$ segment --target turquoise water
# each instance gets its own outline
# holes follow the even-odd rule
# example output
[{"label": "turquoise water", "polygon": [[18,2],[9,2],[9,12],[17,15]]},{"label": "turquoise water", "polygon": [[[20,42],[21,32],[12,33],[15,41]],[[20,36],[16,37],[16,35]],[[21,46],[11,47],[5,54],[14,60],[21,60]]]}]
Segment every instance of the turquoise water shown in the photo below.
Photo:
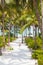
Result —
[{"label": "turquoise water", "polygon": [[[23,36],[21,35],[26,36],[30,36],[29,35],[33,37],[35,34],[35,30],[33,35],[33,26],[30,26],[30,28],[26,28],[23,32],[22,34],[19,34],[19,28],[15,29],[14,28],[12,25],[11,33],[14,34],[15,34],[16,37]],[[0,29],[0,37],[2,35],[2,31]],[[37,28],[37,30],[38,30],[38,29]],[[38,35],[38,32],[37,33]]]},{"label": "turquoise water", "polygon": [[[23,35],[24,36],[28,36],[26,37],[31,36],[31,37],[35,36],[35,26],[33,30],[33,26],[30,26],[30,28],[26,28],[23,32],[24,33],[20,34],[17,32],[19,29],[18,27],[15,31],[15,35],[18,37],[21,37]],[[37,37],[40,32],[40,29],[38,34],[38,26],[37,29]],[[13,27],[12,30],[14,33]],[[34,34],[33,32],[34,30]]]},{"label": "turquoise water", "polygon": [[18,37],[23,35],[24,36],[29,36],[29,35],[33,37],[33,27],[31,25],[30,29],[26,28],[23,32],[24,33],[20,34],[18,32],[19,28],[18,28],[15,30],[14,30],[13,26],[11,32],[14,34],[15,31],[15,35],[16,36]]}]

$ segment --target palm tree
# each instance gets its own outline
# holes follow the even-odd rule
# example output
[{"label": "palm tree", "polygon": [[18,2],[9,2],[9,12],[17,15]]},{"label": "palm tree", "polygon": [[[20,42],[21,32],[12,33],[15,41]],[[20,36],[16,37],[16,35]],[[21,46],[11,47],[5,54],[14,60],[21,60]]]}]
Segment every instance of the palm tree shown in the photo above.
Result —
[{"label": "palm tree", "polygon": [[6,0],[1,0],[1,4],[2,10],[2,16],[3,28],[3,38],[4,48],[5,46],[5,39],[4,28],[4,17],[5,17],[4,13],[5,1]]},{"label": "palm tree", "polygon": [[36,16],[38,21],[40,30],[42,30],[41,24],[42,26],[42,20],[40,18],[40,14],[38,9],[38,5],[36,0],[33,0],[33,7],[35,11]]},{"label": "palm tree", "polygon": [[[1,4],[2,10],[2,17],[3,29],[3,38],[4,48],[5,46],[5,41],[4,30],[4,15],[5,17],[4,13],[5,1],[6,0],[1,0]],[[0,55],[2,55],[1,46],[0,48]]]}]

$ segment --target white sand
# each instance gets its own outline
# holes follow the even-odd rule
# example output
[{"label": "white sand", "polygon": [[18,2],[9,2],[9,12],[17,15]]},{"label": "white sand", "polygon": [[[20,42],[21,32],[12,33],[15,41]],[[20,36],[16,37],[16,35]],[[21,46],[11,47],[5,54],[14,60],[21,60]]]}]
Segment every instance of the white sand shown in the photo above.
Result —
[{"label": "white sand", "polygon": [[28,47],[24,44],[26,43],[22,44],[21,45],[19,48],[19,43],[21,43],[21,38],[18,38],[18,39],[14,41],[11,43],[9,44],[15,49],[11,51],[5,51],[3,52],[3,56],[0,56],[0,65],[35,65],[35,64],[37,61],[33,59],[32,60],[31,54],[32,56],[32,52],[31,52],[29,48],[28,50]]}]

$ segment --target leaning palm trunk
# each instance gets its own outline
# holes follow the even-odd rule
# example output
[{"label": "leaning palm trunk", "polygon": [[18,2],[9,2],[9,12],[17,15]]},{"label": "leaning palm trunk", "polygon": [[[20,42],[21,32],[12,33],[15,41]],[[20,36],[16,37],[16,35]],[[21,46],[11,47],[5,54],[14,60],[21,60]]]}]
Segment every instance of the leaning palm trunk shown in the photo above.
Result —
[{"label": "leaning palm trunk", "polygon": [[41,0],[41,7],[42,19],[42,50],[43,48],[43,0]]},{"label": "leaning palm trunk", "polygon": [[3,37],[4,49],[5,47],[5,39],[4,28],[4,13],[2,18],[3,26]]},{"label": "leaning palm trunk", "polygon": [[10,44],[10,22],[9,24],[9,28],[8,39],[8,46],[10,46],[9,42]]},{"label": "leaning palm trunk", "polygon": [[4,13],[5,1],[6,0],[1,0],[2,12],[2,17],[3,29],[3,38],[4,48],[5,46],[5,40],[4,29],[4,17],[5,17]]},{"label": "leaning palm trunk", "polygon": [[37,0],[33,0],[33,7],[35,11],[36,16],[39,24],[39,27],[42,33],[42,26],[41,28],[42,22],[42,20],[40,18],[40,14],[38,9]]}]

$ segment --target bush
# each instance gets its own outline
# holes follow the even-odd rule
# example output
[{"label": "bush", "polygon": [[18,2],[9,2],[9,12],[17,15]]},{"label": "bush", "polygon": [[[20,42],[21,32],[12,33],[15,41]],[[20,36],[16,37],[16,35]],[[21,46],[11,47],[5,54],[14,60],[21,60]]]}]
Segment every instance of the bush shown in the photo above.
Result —
[{"label": "bush", "polygon": [[43,50],[35,50],[33,54],[32,53],[32,57],[35,59],[38,59],[38,65],[43,65]]},{"label": "bush", "polygon": [[40,37],[36,37],[36,41],[37,49],[41,49],[42,45],[42,41]]},{"label": "bush", "polygon": [[8,43],[8,36],[5,36],[5,42]]},{"label": "bush", "polygon": [[43,65],[43,59],[41,58],[42,59],[38,59],[38,65]]},{"label": "bush", "polygon": [[28,45],[28,47],[33,49],[34,47],[34,40],[31,38],[29,38],[28,42],[29,40]]},{"label": "bush", "polygon": [[[32,56],[32,58],[39,60],[38,61],[38,65],[43,65],[43,50],[41,50],[42,44],[42,42],[41,37],[36,37],[36,40],[30,37],[31,38],[25,38],[25,41],[28,46],[29,47],[33,49],[34,49]],[[35,43],[35,41],[36,41],[36,42]]]},{"label": "bush", "polygon": [[33,38],[25,38],[25,41],[29,48],[33,48],[34,44],[34,42]]},{"label": "bush", "polygon": [[40,58],[40,60],[43,54],[43,50],[35,50],[32,55],[33,58],[36,59]]},{"label": "bush", "polygon": [[[8,36],[6,34],[5,39],[5,45],[3,42],[3,36],[0,36],[0,47],[1,47],[5,46],[8,42]],[[10,42],[11,42],[16,39],[12,37],[10,37]]]},{"label": "bush", "polygon": [[9,47],[8,50],[13,50],[13,48],[11,47]]},{"label": "bush", "polygon": [[30,43],[29,42],[29,38],[27,36],[25,39],[26,44]]},{"label": "bush", "polygon": [[11,42],[16,39],[12,37],[10,37],[10,42]]},{"label": "bush", "polygon": [[28,38],[25,38],[26,46],[27,44],[29,48],[36,49],[41,49],[42,45],[42,41],[41,38],[37,37],[36,38],[36,44],[35,41],[32,37]]},{"label": "bush", "polygon": [[[11,36],[10,37],[10,42],[12,42],[14,40],[16,39]],[[9,39],[7,35],[5,37],[5,42],[8,43],[8,39]]]}]

